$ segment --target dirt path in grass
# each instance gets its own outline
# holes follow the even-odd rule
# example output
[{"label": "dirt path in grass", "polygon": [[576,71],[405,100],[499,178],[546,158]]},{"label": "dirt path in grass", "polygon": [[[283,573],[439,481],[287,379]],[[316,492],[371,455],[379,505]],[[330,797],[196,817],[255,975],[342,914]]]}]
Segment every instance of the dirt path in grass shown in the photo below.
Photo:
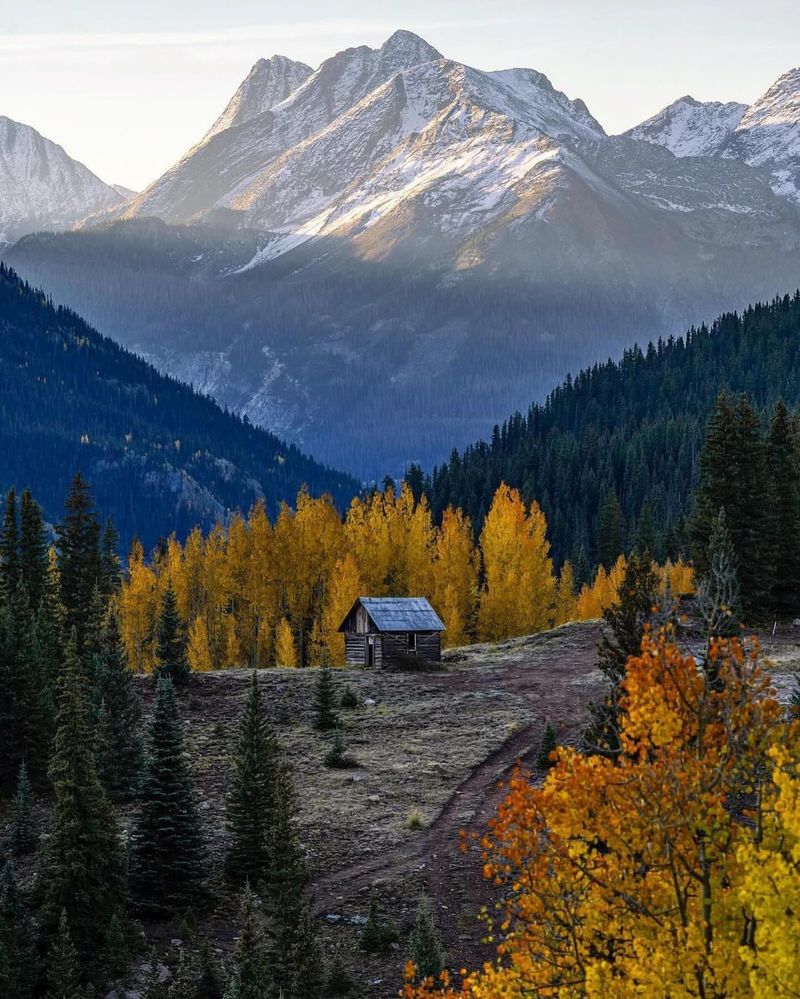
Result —
[{"label": "dirt path in grass", "polygon": [[462,851],[462,831],[481,835],[505,794],[502,785],[518,762],[532,768],[546,721],[553,725],[560,743],[574,742],[582,726],[588,703],[601,688],[596,666],[597,631],[584,628],[579,631],[567,628],[497,646],[476,646],[454,653],[450,660],[458,669],[435,676],[435,681],[453,692],[501,690],[521,696],[527,709],[527,721],[475,767],[451,795],[429,826],[411,835],[403,844],[379,856],[355,863],[314,882],[314,910],[319,915],[342,912],[374,886],[378,890],[411,875],[423,878],[427,890],[437,902],[451,968],[485,951],[481,943],[482,925],[475,916],[491,894],[482,876],[480,848],[474,845]]}]

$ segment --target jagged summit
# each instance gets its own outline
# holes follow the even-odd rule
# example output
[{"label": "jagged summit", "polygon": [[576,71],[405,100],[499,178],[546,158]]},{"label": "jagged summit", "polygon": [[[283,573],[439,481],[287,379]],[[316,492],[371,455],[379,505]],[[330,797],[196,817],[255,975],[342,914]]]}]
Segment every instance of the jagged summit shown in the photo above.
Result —
[{"label": "jagged summit", "polygon": [[690,95],[685,95],[677,100],[649,119],[625,133],[630,138],[663,146],[679,157],[716,155],[733,133],[747,109],[746,105],[734,102],[699,102]]},{"label": "jagged summit", "polygon": [[223,112],[206,135],[206,140],[218,133],[250,119],[284,100],[312,74],[313,70],[305,64],[277,54],[267,59],[259,59],[254,65]]},{"label": "jagged summit", "polygon": [[34,128],[0,115],[0,243],[9,242],[23,234],[41,228],[57,229],[70,227],[90,215],[122,202],[123,198],[115,189],[101,180],[81,163],[71,158],[60,145],[47,139]]}]

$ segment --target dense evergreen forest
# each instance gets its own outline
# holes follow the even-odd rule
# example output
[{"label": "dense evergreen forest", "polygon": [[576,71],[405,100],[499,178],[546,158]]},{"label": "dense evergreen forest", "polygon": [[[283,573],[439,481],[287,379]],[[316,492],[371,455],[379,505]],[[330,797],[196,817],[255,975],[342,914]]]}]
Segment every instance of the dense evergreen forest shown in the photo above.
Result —
[{"label": "dense evergreen forest", "polygon": [[426,477],[413,465],[407,477],[415,492],[427,491],[437,519],[449,504],[463,508],[479,530],[500,481],[520,489],[527,500],[535,498],[545,511],[556,562],[572,559],[579,583],[595,563],[609,564],[617,554],[642,539],[658,561],[692,551],[688,522],[699,471],[699,458],[709,416],[719,392],[748,395],[765,425],[774,404],[781,398],[791,407],[800,403],[800,293],[719,317],[710,327],[693,328],[683,337],[632,347],[620,361],[595,365],[560,385],[543,405],[533,405],[526,415],[516,414],[494,432],[490,441],[474,444]]},{"label": "dense evergreen forest", "polygon": [[170,378],[100,334],[70,310],[54,306],[46,296],[20,280],[11,270],[0,264],[0,486],[32,489],[50,520],[54,520],[73,474],[80,470],[89,478],[101,508],[116,522],[124,548],[135,533],[149,546],[171,530],[184,537],[196,523],[209,527],[233,508],[248,509],[261,496],[273,516],[282,500],[291,501],[304,483],[314,493],[328,491],[342,505],[359,489],[356,481],[322,466],[269,433],[221,409],[215,402]]}]

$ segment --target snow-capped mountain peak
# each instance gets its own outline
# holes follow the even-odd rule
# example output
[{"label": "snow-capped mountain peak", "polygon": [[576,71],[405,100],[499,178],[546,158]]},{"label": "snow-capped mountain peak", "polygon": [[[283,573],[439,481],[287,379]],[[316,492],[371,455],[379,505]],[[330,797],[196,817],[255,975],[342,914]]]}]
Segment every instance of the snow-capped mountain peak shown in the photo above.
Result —
[{"label": "snow-capped mountain peak", "polygon": [[258,59],[222,113],[206,135],[205,140],[220,132],[248,120],[282,102],[312,74],[312,68],[305,64],[277,54],[267,59]]},{"label": "snow-capped mountain peak", "polygon": [[47,139],[33,128],[0,115],[0,230],[7,241],[39,228],[66,228],[97,212],[120,203],[124,200],[116,190],[101,180],[81,163],[71,158],[60,145]]},{"label": "snow-capped mountain peak", "polygon": [[625,133],[630,138],[663,146],[678,157],[716,155],[731,136],[747,110],[747,105],[737,103],[701,102],[686,94],[649,119]]}]

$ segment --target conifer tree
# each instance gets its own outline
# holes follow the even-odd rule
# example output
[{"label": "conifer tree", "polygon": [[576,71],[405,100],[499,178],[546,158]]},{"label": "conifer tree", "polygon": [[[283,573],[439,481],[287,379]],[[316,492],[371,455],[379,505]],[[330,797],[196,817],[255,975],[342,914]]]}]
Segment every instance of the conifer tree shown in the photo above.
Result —
[{"label": "conifer tree", "polygon": [[14,489],[9,489],[5,497],[0,528],[0,604],[8,602],[17,589],[20,579],[20,563],[18,517],[16,493]]},{"label": "conifer tree", "polygon": [[640,650],[644,626],[653,609],[657,596],[658,581],[648,556],[633,552],[627,562],[617,600],[603,611],[603,616],[610,629],[610,634],[605,630],[598,646],[599,668],[608,683],[608,694],[598,703],[590,706],[591,719],[582,737],[584,748],[588,751],[613,756],[620,752],[618,733],[618,697],[619,687],[625,675],[625,668],[628,658],[638,654]]},{"label": "conifer tree", "polygon": [[335,706],[335,696],[332,672],[326,659],[320,666],[314,687],[314,725],[317,730],[326,731],[336,728],[338,722],[338,718]]},{"label": "conifer tree", "polygon": [[20,510],[20,577],[24,582],[32,609],[36,612],[43,598],[48,570],[48,547],[42,511],[27,488],[21,495]]},{"label": "conifer tree", "polygon": [[415,967],[415,977],[418,982],[430,978],[438,978],[444,968],[444,953],[440,937],[436,925],[432,903],[429,899],[423,898],[418,907],[415,920],[410,939],[412,959]]},{"label": "conifer tree", "polygon": [[105,522],[100,547],[100,566],[101,570],[100,585],[101,590],[107,598],[118,594],[122,581],[122,569],[118,551],[119,543],[119,535],[112,521],[109,517]]},{"label": "conifer tree", "polygon": [[156,950],[152,947],[149,957],[147,967],[147,972],[144,980],[142,994],[142,999],[167,999],[167,989],[165,984],[161,979],[161,970]]},{"label": "conifer tree", "polygon": [[35,850],[39,840],[39,830],[33,812],[33,797],[26,766],[23,761],[19,770],[16,790],[12,804],[12,821],[11,844],[14,853],[18,855],[26,854]]},{"label": "conifer tree", "polygon": [[65,622],[68,633],[73,627],[76,631],[79,655],[83,654],[85,629],[91,618],[91,608],[94,590],[101,577],[99,544],[100,530],[94,506],[87,484],[79,472],[73,479],[65,505],[65,519],[56,527],[58,559],[62,602],[65,609]]},{"label": "conifer tree", "polygon": [[323,995],[325,984],[325,969],[322,954],[310,913],[306,907],[301,911],[294,928],[288,955],[285,995],[287,999],[304,999]]},{"label": "conifer tree", "polygon": [[599,512],[597,529],[598,547],[598,562],[608,570],[614,563],[619,555],[623,552],[625,533],[624,519],[616,492],[610,491],[607,495]]},{"label": "conifer tree", "polygon": [[168,999],[198,999],[198,973],[195,961],[190,957],[185,949],[181,948],[177,967],[171,983],[167,992]]},{"label": "conifer tree", "polygon": [[96,752],[97,766],[101,780],[110,796],[115,799],[124,799],[130,796],[136,787],[141,766],[142,750],[139,729],[141,710],[133,676],[127,665],[127,659],[120,632],[119,618],[116,604],[112,603],[108,609],[100,636],[99,650],[93,658],[93,683],[92,694],[95,710]]},{"label": "conifer tree", "polygon": [[85,979],[92,979],[104,961],[108,929],[114,915],[122,910],[124,903],[123,861],[113,812],[97,775],[92,749],[92,735],[89,719],[89,701],[84,672],[78,656],[74,629],[67,646],[60,692],[57,724],[49,775],[55,796],[49,835],[43,857],[40,882],[43,886],[42,918],[45,931],[52,939],[57,930],[62,910],[66,912],[70,932]]},{"label": "conifer tree", "polygon": [[291,935],[303,906],[303,893],[307,883],[307,871],[304,854],[297,830],[297,803],[290,769],[285,760],[281,760],[276,771],[272,815],[268,833],[269,865],[266,881],[271,911],[278,923],[278,934],[283,943],[282,951],[286,952],[287,936]]},{"label": "conifer tree", "polygon": [[0,776],[0,786],[13,786],[20,763],[26,761],[30,778],[37,786],[43,782],[46,771],[52,723],[50,707],[50,694],[34,654],[33,621],[24,585],[21,581],[8,601],[0,607],[0,753],[4,763]]},{"label": "conifer tree", "polygon": [[694,565],[699,577],[704,578],[709,572],[708,557],[712,528],[721,508],[725,509],[728,528],[736,559],[742,612],[748,620],[756,620],[769,612],[774,557],[770,513],[774,501],[771,481],[768,474],[766,447],[755,411],[744,396],[735,403],[722,394],[710,419],[700,460],[700,474],[695,499],[695,511],[691,527]]},{"label": "conifer tree", "polygon": [[256,672],[253,671],[250,691],[241,720],[238,745],[229,800],[227,817],[230,840],[226,864],[229,875],[236,881],[257,884],[265,877],[270,860],[269,827],[273,812],[275,784],[279,762],[279,751],[276,737],[265,711]]},{"label": "conifer tree", "polygon": [[175,593],[171,585],[165,591],[156,630],[156,648],[155,652],[156,670],[158,676],[169,678],[176,684],[185,683],[189,676],[189,665],[187,655],[187,638],[178,611]]},{"label": "conifer tree", "polygon": [[202,895],[205,872],[205,845],[195,804],[191,781],[184,757],[182,736],[172,682],[167,676],[158,680],[154,711],[148,730],[145,759],[138,795],[139,807],[132,838],[131,877],[132,894],[140,910],[155,916],[166,916],[181,912],[196,903]]},{"label": "conifer tree", "polygon": [[796,422],[783,403],[779,401],[774,410],[767,445],[769,472],[772,483],[772,508],[770,512],[770,525],[772,549],[775,558],[770,608],[778,618],[794,617],[800,609],[800,448]]},{"label": "conifer tree", "polygon": [[240,930],[234,953],[233,965],[224,999],[272,999],[276,994],[274,983],[270,970],[263,918],[258,907],[258,900],[247,884],[242,896],[239,920]]},{"label": "conifer tree", "polygon": [[72,939],[66,909],[62,909],[57,933],[50,951],[48,966],[49,997],[53,999],[86,999],[86,990],[83,986],[78,953]]},{"label": "conifer tree", "polygon": [[34,994],[39,976],[37,955],[35,949],[35,932],[21,899],[12,863],[7,861],[0,872],[0,994],[6,999],[29,999]]}]

